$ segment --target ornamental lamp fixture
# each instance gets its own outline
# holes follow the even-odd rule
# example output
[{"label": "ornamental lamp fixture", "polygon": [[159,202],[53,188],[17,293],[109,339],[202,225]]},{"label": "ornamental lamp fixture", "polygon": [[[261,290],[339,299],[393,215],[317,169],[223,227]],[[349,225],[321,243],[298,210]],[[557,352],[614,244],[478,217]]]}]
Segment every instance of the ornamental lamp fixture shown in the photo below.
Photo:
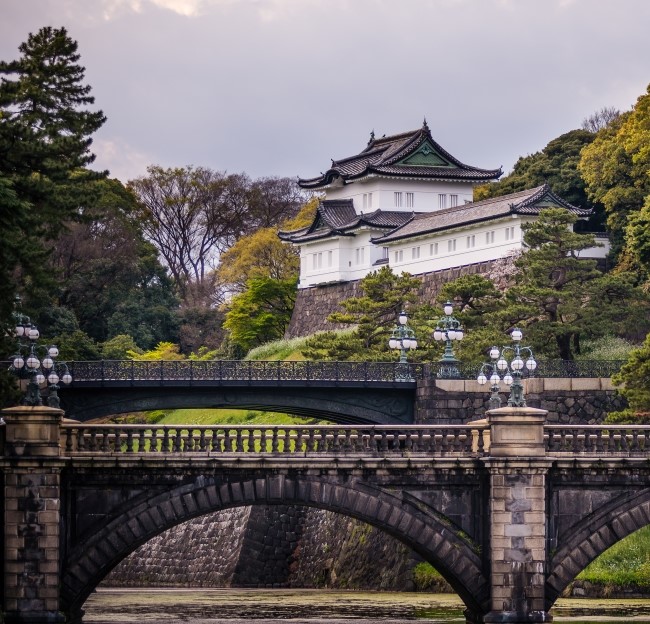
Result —
[{"label": "ornamental lamp fixture", "polygon": [[399,350],[400,356],[396,372],[395,378],[400,381],[413,381],[413,379],[407,359],[407,353],[408,351],[417,349],[418,344],[414,332],[408,325],[408,318],[405,312],[401,311],[398,316],[398,322],[392,331],[388,344],[390,349]]},{"label": "ornamental lamp fixture", "polygon": [[[60,401],[58,396],[59,382],[70,384],[73,380],[66,363],[60,363],[55,360],[59,354],[58,348],[53,345],[47,347],[37,344],[40,333],[35,325],[30,322],[29,317],[18,315],[18,321],[14,330],[14,335],[17,341],[17,352],[11,359],[10,372],[20,379],[28,378],[27,390],[21,404],[31,406],[39,406],[44,403],[40,391],[42,385],[47,384],[47,406],[55,408],[60,408]],[[43,352],[43,359],[39,359],[39,351]],[[30,342],[23,342],[26,338]]]},{"label": "ornamental lamp fixture", "polygon": [[453,341],[461,341],[464,337],[464,330],[460,322],[452,315],[453,311],[453,304],[448,300],[443,307],[444,315],[438,320],[437,325],[433,333],[433,339],[440,342],[445,340],[445,350],[443,355],[439,362],[438,378],[458,378],[460,374],[458,367],[459,362],[454,353],[452,345]]},{"label": "ornamental lamp fixture", "polygon": [[[491,386],[490,409],[496,409],[501,407],[500,389],[499,385],[501,381],[511,389],[507,404],[511,407],[526,407],[526,403],[523,390],[522,377],[522,372],[525,368],[532,374],[537,367],[537,363],[534,358],[533,353],[530,347],[524,347],[520,345],[523,335],[520,329],[514,328],[511,333],[513,346],[498,347],[494,346],[489,351],[491,362],[483,364],[476,381],[481,385],[485,385],[488,381],[487,375],[490,374],[489,381]],[[526,357],[525,362],[522,356]]]}]

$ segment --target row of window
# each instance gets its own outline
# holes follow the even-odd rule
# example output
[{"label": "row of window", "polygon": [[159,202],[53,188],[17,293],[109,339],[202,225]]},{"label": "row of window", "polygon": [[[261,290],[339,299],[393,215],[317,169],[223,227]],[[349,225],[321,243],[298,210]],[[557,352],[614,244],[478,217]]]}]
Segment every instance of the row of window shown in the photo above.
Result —
[{"label": "row of window", "polygon": [[[465,248],[470,249],[476,247],[476,235],[472,234],[465,237]],[[447,253],[454,252],[457,250],[458,239],[447,239]],[[440,252],[440,244],[436,242],[429,245],[429,256],[437,256]],[[495,240],[495,230],[485,232],[485,245],[493,244]],[[505,240],[514,240],[515,234],[515,230],[514,226],[505,228]],[[411,247],[411,260],[416,260],[420,258],[421,250],[421,246]],[[394,251],[394,260],[396,263],[403,262],[403,250]]]},{"label": "row of window", "polygon": [[[405,207],[408,208],[413,208],[415,204],[413,192],[394,192],[394,207],[399,208]],[[444,209],[448,207],[454,207],[458,206],[458,194],[438,194],[438,209]],[[372,196],[370,192],[369,194],[364,194],[364,208],[366,208],[366,195]],[[372,207],[371,197],[369,197],[368,209]]]},{"label": "row of window", "polygon": [[407,207],[408,208],[414,208],[414,192],[394,192],[394,206],[397,208]]},{"label": "row of window", "polygon": [[[323,268],[323,252],[312,253],[312,269],[317,270]],[[360,247],[355,249],[355,264],[362,265],[365,261],[365,247]],[[470,249],[476,247],[476,234],[470,234],[465,237],[465,248]],[[457,238],[447,239],[447,253],[454,252],[457,250]],[[440,247],[438,242],[429,244],[429,256],[437,256],[440,252]],[[515,234],[515,230],[514,226],[505,227],[505,240],[514,240]],[[485,232],[485,245],[493,244],[495,240],[495,230]],[[411,260],[416,260],[420,258],[421,252],[421,246],[416,246],[411,248]],[[399,250],[394,252],[394,262],[399,263],[404,262],[404,250]],[[327,267],[332,267],[333,263],[333,251],[327,251]],[[385,246],[382,250],[382,257],[386,259],[389,257],[389,248]]]}]

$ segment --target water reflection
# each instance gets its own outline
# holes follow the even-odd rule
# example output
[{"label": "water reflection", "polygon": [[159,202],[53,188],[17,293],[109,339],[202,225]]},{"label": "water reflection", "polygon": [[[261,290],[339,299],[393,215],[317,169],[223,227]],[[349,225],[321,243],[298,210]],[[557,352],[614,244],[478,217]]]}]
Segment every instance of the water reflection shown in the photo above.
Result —
[{"label": "water reflection", "polygon": [[[314,590],[205,589],[184,590],[115,589],[101,588],[88,599],[84,624],[145,624],[151,622],[166,624],[214,624],[220,622],[227,624],[243,624],[247,622],[258,624],[285,623],[290,620],[312,624],[344,624],[353,620],[355,624],[402,624],[416,620],[431,622],[464,622],[462,604],[456,595],[440,594],[377,592],[349,592]],[[597,600],[574,599],[559,601],[552,613],[556,622],[615,624],[630,621],[650,623],[650,600]]]}]

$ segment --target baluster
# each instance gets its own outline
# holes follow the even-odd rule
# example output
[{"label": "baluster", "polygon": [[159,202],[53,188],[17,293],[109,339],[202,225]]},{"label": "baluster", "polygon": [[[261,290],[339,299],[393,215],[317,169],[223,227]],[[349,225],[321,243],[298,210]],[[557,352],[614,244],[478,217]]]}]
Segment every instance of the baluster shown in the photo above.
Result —
[{"label": "baluster", "polygon": [[621,429],[620,434],[620,451],[622,452],[629,451],[629,448],[627,438],[627,431]]},{"label": "baluster", "polygon": [[404,443],[404,449],[407,451],[412,451],[413,449],[412,433],[409,429],[408,431],[407,429],[406,436]]},{"label": "baluster", "polygon": [[483,429],[479,429],[478,431],[477,429],[477,453],[482,456],[485,452],[484,435],[484,431]]},{"label": "baluster", "polygon": [[185,441],[185,446],[184,450],[187,452],[193,452],[195,449],[194,430],[191,428],[189,428],[187,437]]},{"label": "baluster", "polygon": [[133,436],[133,432],[131,428],[127,429],[127,435],[126,452],[129,453],[133,453],[134,451]]},{"label": "baluster", "polygon": [[296,454],[302,454],[303,452],[303,429],[299,428],[297,431],[295,443],[294,452]]},{"label": "baluster", "polygon": [[212,431],[211,442],[211,450],[215,452],[221,452],[221,446],[218,433],[218,428],[215,427]]},{"label": "baluster", "polygon": [[156,452],[158,451],[158,447],[157,428],[155,427],[151,430],[151,434],[149,442],[149,452]]},{"label": "baluster", "polygon": [[448,432],[445,428],[441,432],[441,454],[446,454],[449,448]]},{"label": "baluster", "polygon": [[317,442],[315,439],[315,430],[312,428],[313,429],[309,429],[308,436],[307,451],[317,451]]},{"label": "baluster", "polygon": [[173,452],[178,453],[182,452],[183,448],[183,436],[182,431],[183,431],[182,427],[178,427],[175,431],[174,441],[173,446]]},{"label": "baluster", "polygon": [[273,426],[272,431],[272,447],[271,449],[272,453],[278,453],[279,449],[278,438],[278,428]]},{"label": "baluster", "polygon": [[380,450],[385,453],[388,449],[388,432],[384,430],[381,430]]},{"label": "baluster", "polygon": [[72,434],[73,430],[69,427],[65,430],[66,434],[66,438],[65,447],[66,454],[68,454],[72,452],[73,448],[73,438]]},{"label": "baluster", "polygon": [[559,450],[564,451],[568,450],[567,443],[567,433],[565,429],[561,429],[560,434],[560,438],[559,442],[560,446]]},{"label": "baluster", "polygon": [[122,431],[119,427],[115,427],[117,428],[114,428],[114,446],[113,451],[116,453],[120,453],[122,452],[121,445],[121,439]]},{"label": "baluster", "polygon": [[108,427],[103,429],[102,438],[102,449],[101,447],[102,452],[108,453],[110,450],[109,437],[109,431]]},{"label": "baluster", "polygon": [[145,435],[146,431],[144,427],[140,429],[138,440],[138,452],[141,453],[145,452],[146,448],[145,447]]},{"label": "baluster", "polygon": [[255,453],[255,442],[254,431],[253,427],[248,429],[247,442],[247,449],[248,453]]},{"label": "baluster", "polygon": [[631,452],[636,452],[640,450],[638,435],[638,430],[634,429],[631,434],[632,435],[632,439],[630,447]]},{"label": "baluster", "polygon": [[162,450],[165,454],[170,452],[170,442],[169,429],[166,425],[163,429],[163,437]]},{"label": "baluster", "polygon": [[596,452],[601,455],[604,451],[604,446],[603,433],[602,429],[598,429],[596,432],[596,440],[595,444],[596,448]]},{"label": "baluster", "polygon": [[96,429],[92,429],[90,435],[89,446],[89,450],[96,452],[97,450]]},{"label": "baluster", "polygon": [[343,444],[343,448],[344,452],[349,452],[353,450],[352,448],[352,444],[351,435],[352,431],[350,429],[346,429],[345,432],[345,436]]},{"label": "baluster", "polygon": [[242,430],[238,428],[236,431],[236,452],[241,453],[245,452],[244,451],[243,438],[242,434]]},{"label": "baluster", "polygon": [[593,453],[594,440],[592,438],[592,434],[590,429],[586,429],[584,433],[584,451],[587,453]]},{"label": "baluster", "polygon": [[338,453],[341,449],[340,436],[340,431],[339,429],[335,429],[333,433],[332,448],[333,451]]},{"label": "baluster", "polygon": [[290,436],[291,430],[287,427],[284,432],[283,448],[283,452],[286,453],[290,453],[291,451],[291,438]]},{"label": "baluster", "polygon": [[573,437],[572,442],[572,450],[574,453],[578,453],[582,451],[581,436],[582,438],[583,430],[581,429],[575,429],[572,434]]},{"label": "baluster", "polygon": [[199,451],[203,453],[207,451],[207,444],[205,432],[206,434],[206,432],[204,428],[200,428],[199,447]]},{"label": "baluster", "polygon": [[265,427],[264,426],[261,430],[260,447],[260,452],[265,453],[267,452],[267,431]]},{"label": "baluster", "polygon": [[224,452],[232,452],[232,443],[230,433],[230,429],[226,428],[225,430],[224,428],[224,443],[223,448]]},{"label": "baluster", "polygon": [[77,429],[77,451],[84,451],[85,449],[85,430],[82,426]]}]

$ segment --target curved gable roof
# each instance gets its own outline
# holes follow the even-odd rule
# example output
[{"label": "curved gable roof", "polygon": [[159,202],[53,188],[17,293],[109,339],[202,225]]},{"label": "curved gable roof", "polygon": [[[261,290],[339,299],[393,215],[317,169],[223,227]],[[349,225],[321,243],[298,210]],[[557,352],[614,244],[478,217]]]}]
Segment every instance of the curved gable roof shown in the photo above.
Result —
[{"label": "curved gable roof", "polygon": [[487,170],[464,164],[441,147],[433,138],[425,119],[423,126],[417,130],[375,139],[373,132],[367,146],[357,155],[333,161],[329,169],[318,177],[307,179],[299,179],[298,183],[302,188],[313,189],[323,188],[337,178],[347,181],[353,181],[371,175],[384,175],[394,177],[445,180],[461,180],[473,182],[484,182],[498,178],[502,173],[501,169]]},{"label": "curved gable roof", "polygon": [[542,210],[550,205],[565,208],[579,217],[588,217],[592,211],[573,206],[552,192],[547,184],[541,186],[511,194],[471,203],[430,213],[422,213],[415,215],[413,219],[383,236],[373,239],[373,243],[382,243],[393,242],[408,238],[446,230],[516,214],[527,215],[538,215]]}]

